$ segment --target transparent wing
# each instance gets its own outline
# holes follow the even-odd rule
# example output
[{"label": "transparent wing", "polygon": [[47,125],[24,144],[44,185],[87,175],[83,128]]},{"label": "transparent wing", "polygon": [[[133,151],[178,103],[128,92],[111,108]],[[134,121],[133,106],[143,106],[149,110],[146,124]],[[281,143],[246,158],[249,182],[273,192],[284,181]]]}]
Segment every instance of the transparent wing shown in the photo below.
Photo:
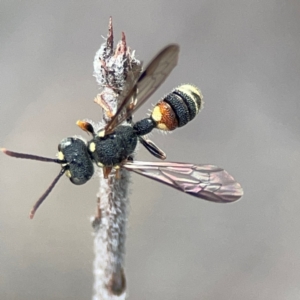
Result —
[{"label": "transparent wing", "polygon": [[[115,127],[116,127],[132,115],[155,91],[164,81],[168,76],[176,65],[177,65],[179,52],[179,46],[174,44],[167,46],[157,54],[142,73],[138,79],[136,83],[125,97],[121,103],[115,115],[106,126],[105,130],[105,134],[112,133]],[[135,100],[131,108],[127,108],[135,95]],[[120,113],[126,108],[127,112],[120,117]]]},{"label": "transparent wing", "polygon": [[230,174],[221,168],[213,165],[197,165],[188,163],[166,162],[144,162],[136,161],[131,163],[129,162],[124,165],[124,168],[172,187],[178,190],[199,198],[210,201],[222,203],[226,203],[236,201],[243,196],[243,190],[240,184],[236,182]]}]

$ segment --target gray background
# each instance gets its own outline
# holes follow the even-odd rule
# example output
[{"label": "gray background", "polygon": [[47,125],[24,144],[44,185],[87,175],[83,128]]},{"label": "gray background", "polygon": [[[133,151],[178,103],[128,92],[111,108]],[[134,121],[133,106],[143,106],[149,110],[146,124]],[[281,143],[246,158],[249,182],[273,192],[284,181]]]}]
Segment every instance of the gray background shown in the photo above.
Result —
[{"label": "gray background", "polygon": [[[129,229],[127,242],[126,271],[130,299],[279,299],[300,299],[300,195],[299,191],[300,169],[299,113],[300,37],[300,1],[210,1],[206,0],[182,1],[173,0],[130,1],[0,1],[0,95],[1,107],[0,146],[14,150],[54,157],[59,142],[63,137],[83,134],[74,122],[85,117],[96,120],[100,117],[99,109],[92,101],[98,90],[92,74],[92,59],[107,33],[108,17],[113,15],[116,40],[125,30],[129,45],[137,51],[137,57],[147,63],[160,48],[173,41],[181,45],[179,64],[165,83],[134,117],[139,120],[159,98],[181,82],[194,83],[200,87],[205,97],[205,107],[200,116],[186,127],[166,136],[158,133],[152,134],[152,139],[168,153],[168,160],[201,163],[214,163],[227,169],[244,187],[245,195],[240,202],[229,205],[211,203],[193,198],[139,176],[133,176]],[[63,178],[31,222],[27,215],[35,200],[39,197],[59,171],[58,165],[38,162],[22,161],[0,155],[0,299],[90,299],[92,295],[92,268],[93,254],[90,218],[95,208],[96,178],[79,188]],[[142,148],[138,156],[138,160],[155,160]]]}]

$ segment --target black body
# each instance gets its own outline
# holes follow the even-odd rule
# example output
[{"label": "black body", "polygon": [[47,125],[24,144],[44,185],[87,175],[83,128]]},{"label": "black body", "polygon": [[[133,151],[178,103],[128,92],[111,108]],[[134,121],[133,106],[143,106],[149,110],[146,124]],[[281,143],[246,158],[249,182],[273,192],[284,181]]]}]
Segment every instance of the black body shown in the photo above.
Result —
[{"label": "black body", "polygon": [[141,120],[136,123],[135,123],[133,127],[135,132],[140,136],[141,136],[145,135],[149,133],[155,128],[156,128],[156,124],[154,120],[150,117]]},{"label": "black body", "polygon": [[[202,105],[203,105],[201,97],[197,94],[191,91],[190,92],[192,96],[192,97],[185,93],[179,89],[175,89],[173,92],[168,95],[165,99],[165,101],[171,105],[175,105],[172,107],[176,114],[178,119],[179,125],[179,127],[183,126],[188,122],[194,119]],[[188,115],[187,120],[180,119],[185,117],[181,117],[180,110],[184,110],[182,109],[187,110],[186,114]],[[174,96],[176,96],[175,100],[174,102]],[[178,109],[175,108],[177,105]]]},{"label": "black body", "polygon": [[85,183],[92,177],[94,172],[94,168],[93,163],[88,152],[86,145],[84,141],[78,138],[74,137],[69,137],[62,140],[58,146],[58,150],[63,154],[63,159],[66,163],[62,163],[62,167],[65,171],[71,182],[77,185],[80,185]]},{"label": "black body", "polygon": [[103,137],[96,134],[92,140],[88,142],[88,150],[90,154],[92,160],[99,166],[113,167],[118,165],[125,160],[134,152],[136,147],[139,134],[134,130],[132,126],[128,125],[121,125],[116,128],[114,132]]}]

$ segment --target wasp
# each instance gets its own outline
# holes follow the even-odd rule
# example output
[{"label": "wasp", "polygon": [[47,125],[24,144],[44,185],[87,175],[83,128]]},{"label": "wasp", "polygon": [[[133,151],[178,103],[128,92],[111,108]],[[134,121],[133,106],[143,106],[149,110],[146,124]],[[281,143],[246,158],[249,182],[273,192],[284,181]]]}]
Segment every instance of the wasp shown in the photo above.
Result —
[{"label": "wasp", "polygon": [[118,169],[123,168],[167,185],[185,193],[205,200],[222,203],[234,202],[243,196],[243,190],[240,184],[236,182],[232,176],[223,169],[213,165],[171,162],[142,162],[133,160],[133,155],[139,141],[152,155],[164,161],[166,154],[150,140],[144,137],[154,129],[166,131],[171,131],[183,126],[193,120],[203,107],[203,96],[198,88],[189,84],[185,84],[178,87],[164,97],[157,103],[149,117],[143,119],[135,123],[132,122],[132,116],[149,98],[165,80],[177,64],[179,52],[179,45],[171,44],[160,51],[152,60],[141,74],[128,92],[123,98],[116,112],[104,127],[97,131],[89,121],[78,121],[77,125],[82,129],[92,135],[92,139],[87,142],[78,137],[67,137],[58,144],[58,153],[56,159],[10,151],[4,148],[1,149],[5,154],[16,158],[29,159],[61,164],[61,170],[57,176],[33,207],[30,213],[30,218],[33,218],[36,211],[49,194],[64,173],[74,185],[80,185],[85,183],[94,175],[94,165],[103,168],[104,178],[108,178],[111,173],[118,177]]}]

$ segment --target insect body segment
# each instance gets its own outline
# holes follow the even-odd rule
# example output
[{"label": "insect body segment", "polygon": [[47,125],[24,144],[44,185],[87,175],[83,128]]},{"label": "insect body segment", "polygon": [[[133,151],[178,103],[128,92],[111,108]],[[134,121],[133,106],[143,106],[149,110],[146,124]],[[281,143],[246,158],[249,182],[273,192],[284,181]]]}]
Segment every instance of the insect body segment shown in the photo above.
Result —
[{"label": "insect body segment", "polygon": [[116,128],[114,132],[108,135],[102,137],[97,134],[94,137],[88,144],[88,150],[90,154],[93,161],[100,167],[112,167],[120,165],[123,162],[134,152],[137,145],[138,136],[134,131],[133,127],[128,125],[121,125]]},{"label": "insect body segment", "polygon": [[143,120],[136,123],[134,127],[139,131],[139,130],[143,132],[143,134],[149,133],[153,128],[155,128],[166,131],[171,131],[183,126],[195,118],[195,117],[203,107],[203,98],[202,94],[200,90],[194,86],[189,84],[184,84],[175,89],[170,93],[164,97],[161,101],[157,103],[153,110],[149,119]]},{"label": "insect body segment", "polygon": [[59,151],[57,155],[58,159],[62,161],[61,163],[62,167],[65,171],[65,174],[69,177],[71,182],[77,185],[80,185],[85,183],[93,176],[94,172],[94,168],[93,163],[87,149],[86,143],[82,140],[78,138],[73,137],[69,137],[62,140],[58,146]]},{"label": "insect body segment", "polygon": [[199,112],[202,108],[203,104],[203,97],[200,90],[192,85],[185,84],[180,86],[172,91],[171,93],[164,97],[164,99],[157,104],[153,111],[151,116],[157,123],[157,128],[163,130],[170,131],[183,126],[193,119]]}]

